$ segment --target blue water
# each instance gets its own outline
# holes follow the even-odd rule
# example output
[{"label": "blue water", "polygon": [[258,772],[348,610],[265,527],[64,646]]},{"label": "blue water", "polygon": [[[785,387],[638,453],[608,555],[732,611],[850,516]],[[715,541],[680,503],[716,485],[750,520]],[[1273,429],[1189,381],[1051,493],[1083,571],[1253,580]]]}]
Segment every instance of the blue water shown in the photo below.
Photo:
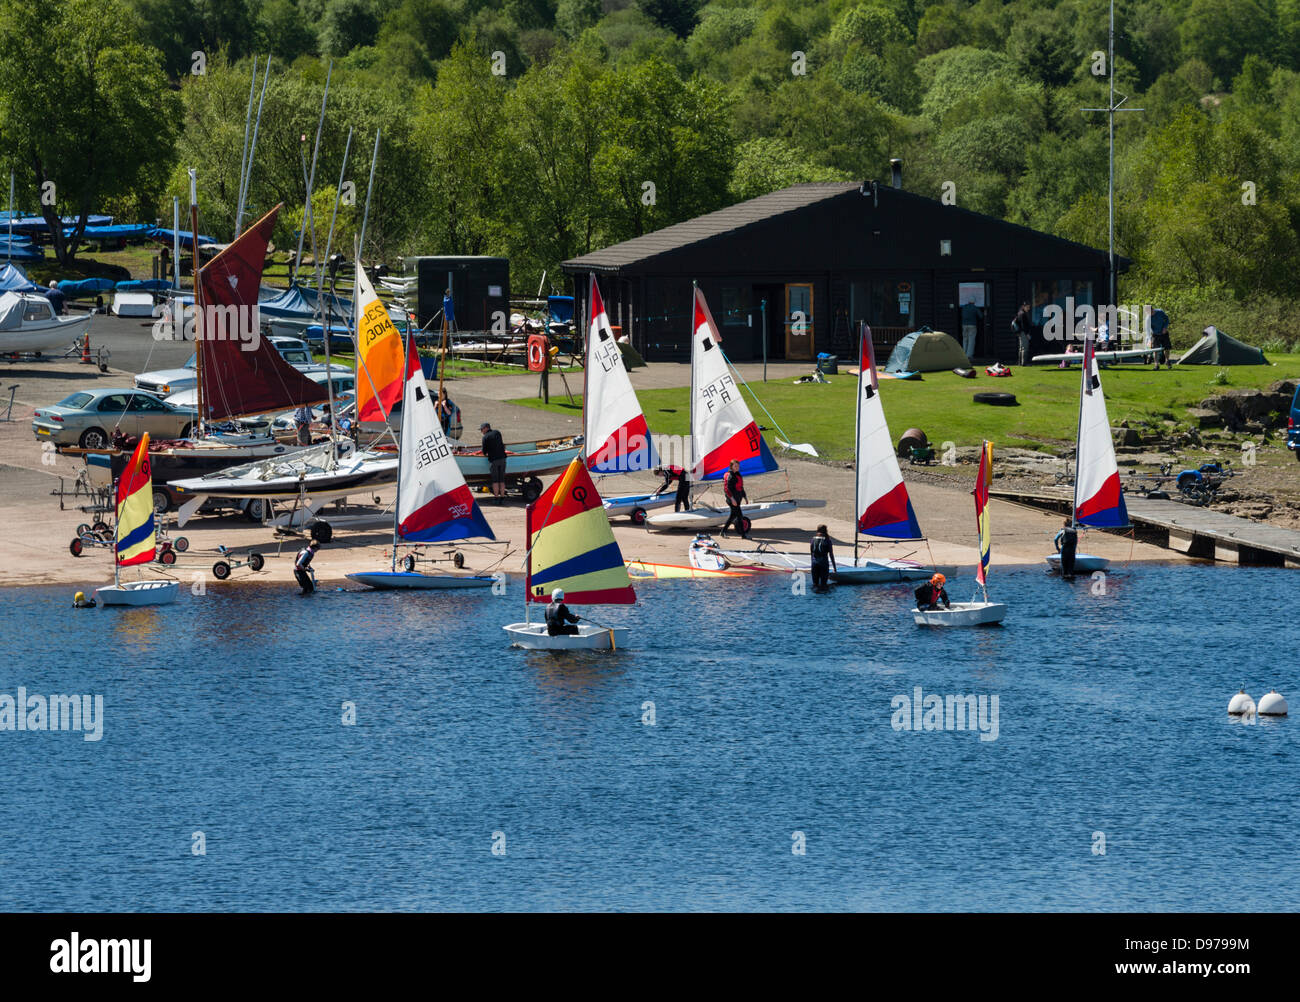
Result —
[{"label": "blue water", "polygon": [[[589,612],[634,626],[635,650],[562,656],[508,650],[500,624],[519,618],[519,582],[506,595],[323,593],[303,599],[289,586],[216,586],[162,609],[70,611],[68,588],[0,591],[0,692],[102,693],[105,736],[91,743],[72,733],[0,731],[0,910],[435,910],[439,909],[1290,910],[1299,845],[1296,789],[1298,721],[1234,723],[1224,711],[1237,688],[1298,696],[1295,632],[1278,622],[1297,581],[1292,571],[1150,566],[1111,576],[1105,596],[1027,568],[996,573],[993,596],[1011,605],[1005,629],[923,632],[909,621],[906,588],[840,587],[831,596],[791,595],[789,580],[643,583],[638,607]],[[927,693],[999,696],[998,739],[982,742],[975,731],[895,731],[890,700],[919,686]],[[356,725],[341,724],[343,702],[356,703]],[[806,855],[792,853],[794,831],[805,833]],[[644,702],[654,701],[656,724],[642,724]],[[192,854],[193,833],[202,831],[207,854]],[[492,854],[494,832],[504,833],[505,855]],[[1094,854],[1094,832],[1104,832],[1106,855]],[[968,576],[950,589],[961,599],[971,590]]]}]

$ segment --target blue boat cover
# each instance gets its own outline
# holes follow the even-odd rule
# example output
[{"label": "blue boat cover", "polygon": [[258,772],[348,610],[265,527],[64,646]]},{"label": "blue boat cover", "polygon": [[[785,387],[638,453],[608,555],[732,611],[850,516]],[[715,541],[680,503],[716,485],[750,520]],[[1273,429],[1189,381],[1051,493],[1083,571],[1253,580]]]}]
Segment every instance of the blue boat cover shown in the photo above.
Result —
[{"label": "blue boat cover", "polygon": [[[259,310],[263,315],[286,318],[309,318],[315,316],[320,298],[317,290],[294,284],[273,298],[262,300],[258,304]],[[351,302],[341,297],[332,297],[330,310],[334,316],[349,316],[352,308]]]},{"label": "blue boat cover", "polygon": [[[169,245],[173,243],[173,230],[155,227],[150,230],[148,235],[153,238]],[[192,231],[175,231],[179,236],[181,246],[189,249],[192,244]],[[213,244],[217,242],[214,238],[199,233],[198,237],[200,245]]]},{"label": "blue boat cover", "polygon": [[[150,236],[154,227],[149,224],[123,224],[119,225],[88,226],[83,233],[83,239],[90,240],[105,240],[144,239]],[[75,233],[75,226],[65,228],[64,233],[65,238],[69,238]]]},{"label": "blue boat cover", "polygon": [[101,292],[113,291],[115,284],[112,280],[103,278],[92,278],[80,280],[62,280],[58,282],[58,288],[68,296],[72,298],[94,295]]},{"label": "blue boat cover", "polygon": [[39,287],[34,284],[18,266],[6,262],[0,265],[0,292],[7,291],[24,292],[39,291]]},{"label": "blue boat cover", "polygon": [[118,291],[162,291],[171,287],[168,281],[156,279],[148,280],[133,280],[117,282],[114,288]]},{"label": "blue boat cover", "polygon": [[28,241],[15,237],[11,244],[6,236],[0,235],[0,259],[27,260],[43,260],[45,256],[43,248],[34,246]]}]

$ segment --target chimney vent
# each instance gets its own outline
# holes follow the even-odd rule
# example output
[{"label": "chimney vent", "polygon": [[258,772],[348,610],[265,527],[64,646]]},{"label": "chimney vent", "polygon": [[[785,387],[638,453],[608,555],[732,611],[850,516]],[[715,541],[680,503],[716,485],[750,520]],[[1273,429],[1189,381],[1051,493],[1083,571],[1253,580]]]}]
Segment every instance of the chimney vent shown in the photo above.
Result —
[{"label": "chimney vent", "polygon": [[898,189],[902,189],[902,161],[898,158],[892,158],[890,161],[892,181],[892,187]]}]

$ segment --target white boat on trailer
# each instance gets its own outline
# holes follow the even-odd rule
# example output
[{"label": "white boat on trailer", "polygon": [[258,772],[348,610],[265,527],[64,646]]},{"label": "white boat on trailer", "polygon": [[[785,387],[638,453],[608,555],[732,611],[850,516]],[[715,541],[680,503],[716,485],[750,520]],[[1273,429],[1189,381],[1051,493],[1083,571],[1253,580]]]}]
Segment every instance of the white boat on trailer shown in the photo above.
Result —
[{"label": "white boat on trailer", "polygon": [[1001,624],[1008,610],[1005,604],[989,601],[987,590],[987,573],[991,556],[991,535],[988,517],[988,494],[992,476],[992,443],[986,441],[982,444],[981,458],[974,495],[979,541],[979,559],[976,572],[977,591],[970,602],[953,603],[943,608],[934,607],[920,608],[919,604],[912,611],[915,624],[919,626],[968,627]]},{"label": "white boat on trailer", "polygon": [[[405,555],[402,571],[397,568],[397,548],[404,543],[418,545],[476,537],[495,538],[461,473],[433,406],[414,342],[408,342],[403,398],[407,424],[400,438],[397,483],[397,502],[394,509],[392,562],[389,570],[347,573],[348,579],[377,590],[445,590],[490,587],[495,579],[484,575],[427,574],[417,571],[415,552]],[[357,290],[361,324],[370,337],[370,353],[400,348],[400,336],[385,316],[361,266],[357,267]],[[397,344],[380,344],[381,338],[394,338]],[[359,358],[363,371],[367,363]]]},{"label": "white boat on trailer", "polygon": [[[700,506],[686,511],[665,512],[645,517],[645,524],[651,528],[661,530],[676,529],[696,531],[711,528],[719,528],[725,524],[730,514],[730,508],[711,506]],[[784,501],[747,503],[740,505],[743,516],[752,522],[789,513],[799,507],[794,500]]]}]

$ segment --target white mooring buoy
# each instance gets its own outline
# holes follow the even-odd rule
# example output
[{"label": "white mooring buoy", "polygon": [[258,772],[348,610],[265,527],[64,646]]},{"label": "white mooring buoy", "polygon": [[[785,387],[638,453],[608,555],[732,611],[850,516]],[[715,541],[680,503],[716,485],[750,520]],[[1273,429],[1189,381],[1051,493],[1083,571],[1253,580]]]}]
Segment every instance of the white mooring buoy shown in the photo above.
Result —
[{"label": "white mooring buoy", "polygon": [[1250,696],[1242,689],[1232,697],[1228,706],[1228,713],[1231,715],[1248,715],[1256,712],[1256,707],[1254,702]]},{"label": "white mooring buoy", "polygon": [[1284,697],[1273,689],[1260,698],[1257,711],[1260,715],[1283,716],[1288,715],[1288,705]]}]

